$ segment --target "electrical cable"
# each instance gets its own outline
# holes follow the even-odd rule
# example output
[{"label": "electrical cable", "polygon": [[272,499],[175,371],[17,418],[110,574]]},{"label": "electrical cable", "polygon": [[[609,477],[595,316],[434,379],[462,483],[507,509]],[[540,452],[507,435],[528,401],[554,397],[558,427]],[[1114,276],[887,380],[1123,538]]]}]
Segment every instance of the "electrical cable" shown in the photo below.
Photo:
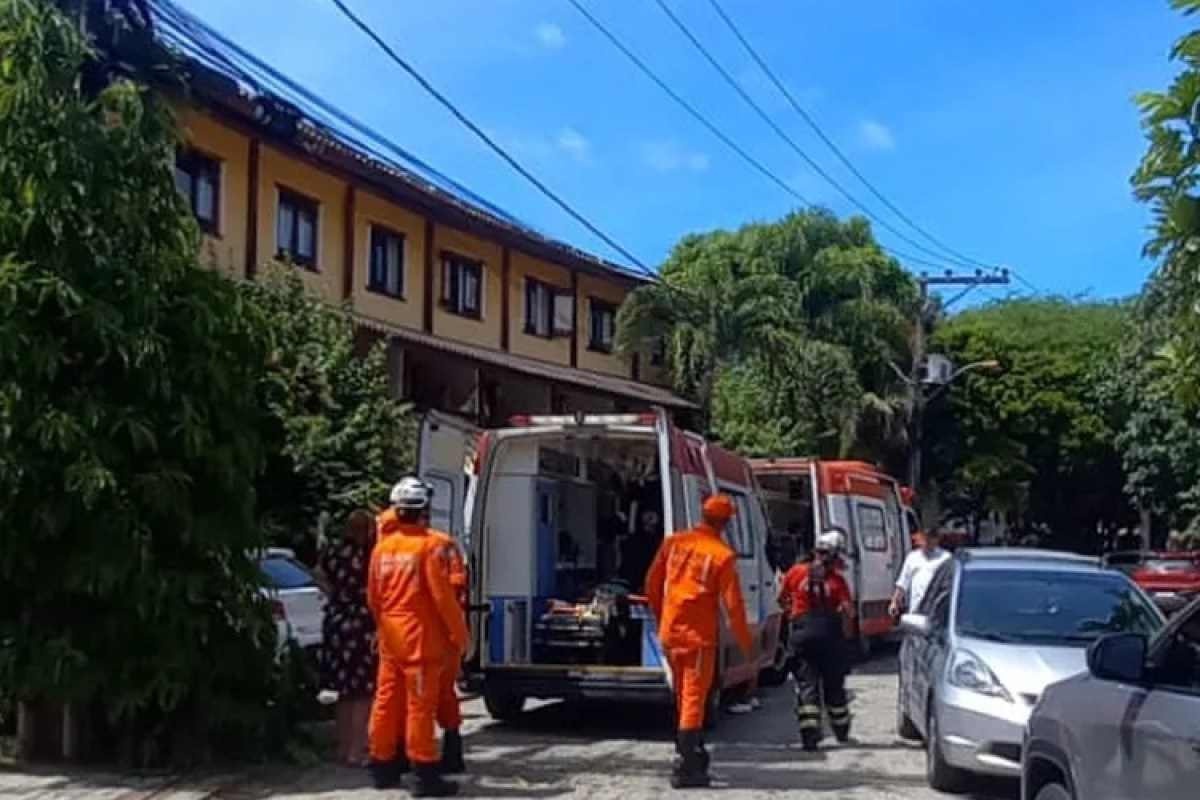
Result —
[{"label": "electrical cable", "polygon": [[[567,1],[607,40],[678,105],[724,144],[732,150],[754,169],[786,193],[808,208],[815,205],[739,145],[689,102],[676,92],[636,54],[629,48],[607,27],[577,0]],[[898,259],[933,268],[944,269],[945,263],[934,262],[907,254],[880,243],[880,248]],[[939,254],[934,253],[934,258],[943,258]]]},{"label": "electrical cable", "polygon": [[647,267],[643,262],[576,210],[521,164],[468,117],[451,101],[434,87],[424,76],[403,58],[341,0],[331,0],[341,13],[367,36],[395,63],[399,66],[461,123],[511,167],[572,218],[654,280],[659,280],[658,275]]},{"label": "electrical cable", "polygon": [[[782,140],[815,172],[841,194],[844,198],[879,225],[910,246],[935,258],[940,258],[965,266],[969,264],[958,259],[951,259],[917,241],[878,215],[868,206],[851,193],[823,168],[762,108],[692,32],[679,16],[675,14],[664,0],[654,0],[659,7],[702,56],[768,126]],[[578,0],[570,0],[574,4]]]},{"label": "electrical cable", "polygon": [[791,107],[829,148],[837,158],[878,200],[901,220],[927,240],[955,258],[981,267],[995,268],[959,252],[942,242],[913,220],[883,194],[853,163],[824,131],[812,115],[806,111],[769,66],[717,0],[709,0],[710,5],[760,69],[784,97]]}]

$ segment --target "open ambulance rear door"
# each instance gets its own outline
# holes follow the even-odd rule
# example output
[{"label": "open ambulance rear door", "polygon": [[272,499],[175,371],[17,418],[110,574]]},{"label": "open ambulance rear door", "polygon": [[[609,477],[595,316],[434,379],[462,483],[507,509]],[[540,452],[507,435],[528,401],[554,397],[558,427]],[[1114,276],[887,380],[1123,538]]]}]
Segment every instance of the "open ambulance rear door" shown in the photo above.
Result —
[{"label": "open ambulance rear door", "polygon": [[469,496],[473,489],[473,478],[466,466],[473,457],[480,430],[466,420],[442,413],[432,411],[423,415],[417,454],[418,476],[434,489],[431,513],[431,526],[452,535],[468,553],[470,548],[467,514]]}]

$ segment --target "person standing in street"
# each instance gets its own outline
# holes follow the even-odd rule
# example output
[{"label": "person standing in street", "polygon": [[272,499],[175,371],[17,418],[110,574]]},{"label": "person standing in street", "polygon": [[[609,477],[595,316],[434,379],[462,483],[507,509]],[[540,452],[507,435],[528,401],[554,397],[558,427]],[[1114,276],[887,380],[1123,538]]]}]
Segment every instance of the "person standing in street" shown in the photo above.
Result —
[{"label": "person standing in street", "polygon": [[321,689],[336,696],[336,725],[339,762],[361,767],[366,751],[367,724],[374,689],[377,667],[375,653],[375,624],[367,604],[367,584],[368,566],[375,539],[375,520],[369,511],[357,510],[350,515],[343,536],[332,540],[322,548],[318,565],[328,598],[324,614],[321,654]]},{"label": "person standing in street", "polygon": [[720,494],[707,499],[702,506],[702,521],[694,529],[667,536],[654,557],[645,579],[647,598],[658,624],[658,635],[665,650],[674,684],[677,710],[677,758],[670,783],[675,789],[709,786],[709,757],[702,737],[706,705],[713,685],[719,641],[719,613],[723,604],[735,639],[747,659],[751,656],[752,639],[746,618],[743,597],[736,571],[736,552],[722,539],[722,532],[736,511],[729,497]]},{"label": "person standing in street", "polygon": [[845,682],[849,669],[849,655],[845,637],[846,626],[853,613],[853,603],[849,587],[839,568],[844,536],[840,530],[829,530],[817,537],[812,557],[793,566],[784,577],[780,593],[780,604],[789,609],[791,665],[796,693],[796,710],[803,748],[811,753],[819,747],[823,722],[822,697],[837,741],[844,743],[849,740],[851,721]]},{"label": "person standing in street", "polygon": [[902,567],[889,608],[889,614],[894,618],[900,617],[900,613],[917,611],[923,598],[939,567],[950,557],[949,553],[940,547],[941,538],[940,531],[934,528],[916,533],[919,547],[907,555]]},{"label": "person standing in street", "polygon": [[[397,525],[374,547],[368,578],[368,604],[377,623],[380,655],[379,670],[369,729],[370,772],[376,788],[394,787],[409,766],[413,772],[412,795],[419,797],[442,797],[457,794],[458,785],[444,780],[433,729],[443,680],[454,680],[445,675],[448,660],[465,649],[468,635],[463,614],[451,580],[453,555],[444,542],[447,535],[433,531],[425,524],[433,490],[417,477],[401,479],[390,495]],[[404,756],[398,752],[403,731]]]}]

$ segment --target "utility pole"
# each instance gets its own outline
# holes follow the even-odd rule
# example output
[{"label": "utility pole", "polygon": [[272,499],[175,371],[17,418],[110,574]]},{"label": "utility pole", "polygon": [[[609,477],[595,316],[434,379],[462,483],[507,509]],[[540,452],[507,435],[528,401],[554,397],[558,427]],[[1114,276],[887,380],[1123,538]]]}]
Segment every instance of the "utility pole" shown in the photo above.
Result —
[{"label": "utility pole", "polygon": [[1006,285],[1010,282],[1008,270],[1003,269],[991,275],[979,269],[973,274],[958,274],[948,271],[941,275],[932,276],[924,273],[918,276],[919,300],[916,326],[913,339],[912,361],[909,385],[912,413],[910,420],[910,452],[908,484],[920,496],[923,441],[923,421],[926,402],[921,372],[926,360],[926,326],[928,322],[929,286],[952,286],[965,287],[959,297],[975,287],[989,285]]}]

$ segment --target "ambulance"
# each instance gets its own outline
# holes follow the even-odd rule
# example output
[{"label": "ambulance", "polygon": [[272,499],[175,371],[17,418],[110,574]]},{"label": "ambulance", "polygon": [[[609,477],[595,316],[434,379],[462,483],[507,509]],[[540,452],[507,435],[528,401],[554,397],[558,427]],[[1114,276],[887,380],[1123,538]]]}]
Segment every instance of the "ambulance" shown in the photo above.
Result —
[{"label": "ambulance", "polygon": [[[492,718],[511,721],[531,699],[673,703],[672,682],[641,583],[662,538],[699,523],[702,501],[715,491],[730,495],[738,511],[726,534],[738,556],[737,571],[756,648],[748,660],[740,653],[724,622],[708,719],[715,721],[723,692],[746,684],[764,671],[768,682],[782,677],[777,577],[766,561],[767,517],[748,461],[674,425],[662,409],[636,414],[535,415],[515,417],[506,428],[478,431],[443,418],[427,421],[422,437],[419,472],[435,486],[435,520],[459,538],[468,554],[471,583],[471,645],[464,664],[469,684],[480,690]],[[460,497],[466,505],[461,516],[453,509]],[[437,499],[438,490],[450,492],[448,499]]]},{"label": "ambulance", "polygon": [[869,653],[874,642],[893,633],[895,623],[887,612],[896,580],[910,547],[912,519],[907,511],[900,483],[867,462],[831,461],[803,458],[769,458],[750,461],[767,510],[773,537],[793,543],[796,552],[810,552],[816,535],[833,527],[847,535],[846,576],[856,603],[856,640],[863,655]]}]

